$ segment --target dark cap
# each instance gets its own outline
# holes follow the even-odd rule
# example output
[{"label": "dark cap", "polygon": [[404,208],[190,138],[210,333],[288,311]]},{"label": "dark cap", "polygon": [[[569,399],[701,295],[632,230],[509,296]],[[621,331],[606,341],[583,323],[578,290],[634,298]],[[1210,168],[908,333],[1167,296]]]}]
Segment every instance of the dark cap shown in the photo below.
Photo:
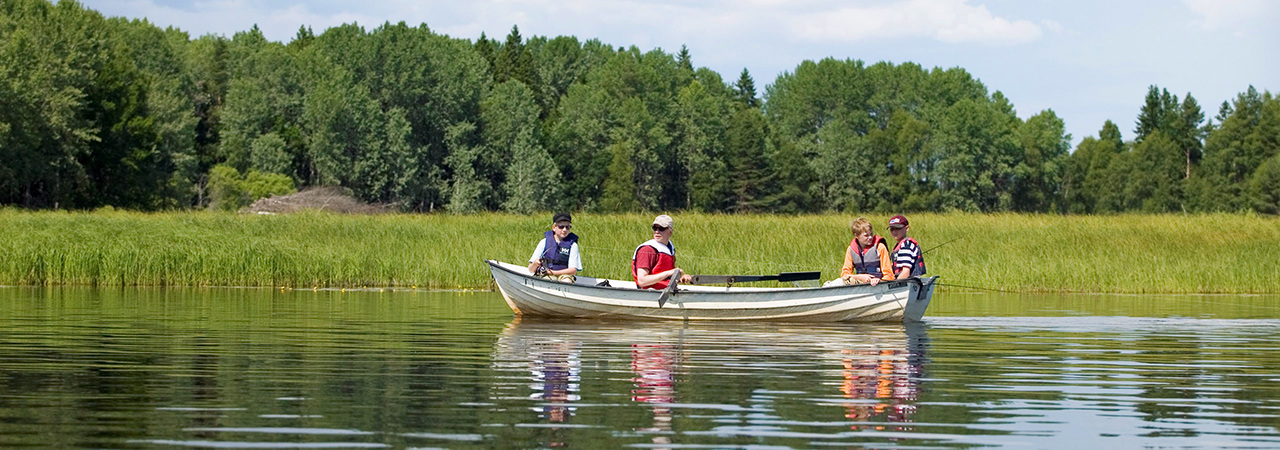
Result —
[{"label": "dark cap", "polygon": [[572,222],[571,215],[566,212],[558,212],[554,214],[552,223],[558,223],[563,221],[568,222]]},{"label": "dark cap", "polygon": [[894,215],[888,222],[888,228],[900,228],[905,227],[909,225],[907,218],[901,215]]}]

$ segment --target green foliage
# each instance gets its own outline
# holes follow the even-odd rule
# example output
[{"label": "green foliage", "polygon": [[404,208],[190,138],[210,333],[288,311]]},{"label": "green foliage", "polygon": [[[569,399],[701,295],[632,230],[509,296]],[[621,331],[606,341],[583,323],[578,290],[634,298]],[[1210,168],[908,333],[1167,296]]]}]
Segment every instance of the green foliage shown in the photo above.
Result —
[{"label": "green foliage", "polygon": [[296,189],[292,179],[284,175],[273,173],[266,173],[255,170],[249,170],[242,178],[235,168],[225,165],[219,165],[212,168],[208,181],[208,189],[210,193],[210,209],[224,211],[234,211],[249,205],[256,200],[274,195],[282,195],[294,193]]},{"label": "green foliage", "polygon": [[257,136],[250,146],[250,167],[254,170],[282,174],[290,171],[292,158],[288,151],[286,141],[277,133],[271,132]]},{"label": "green foliage", "polygon": [[734,84],[734,88],[736,99],[744,106],[750,108],[755,108],[759,106],[759,101],[757,97],[757,93],[753,79],[745,67],[740,75],[739,79]]},{"label": "green foliage", "polygon": [[1024,212],[1059,212],[1065,210],[1062,185],[1070,147],[1070,135],[1065,133],[1065,123],[1051,110],[1046,110],[1028,119],[1018,130],[1021,154],[1013,168],[1012,196],[1013,210]]},{"label": "green foliage", "polygon": [[676,118],[672,145],[680,162],[679,173],[672,182],[683,182],[686,197],[680,206],[703,211],[721,211],[727,207],[731,188],[726,153],[726,137],[731,103],[724,95],[718,95],[701,82],[693,81],[678,93],[675,109]]},{"label": "green foliage", "polygon": [[1204,192],[1200,195],[1205,200],[1196,205],[1198,210],[1215,211],[1239,211],[1254,207],[1249,199],[1247,182],[1266,160],[1280,152],[1280,100],[1268,92],[1259,94],[1252,86],[1245,92],[1240,94],[1220,115],[1221,122],[1205,142],[1204,158],[1199,171],[1206,180]]},{"label": "green foliage", "polygon": [[601,208],[608,212],[624,212],[639,211],[641,202],[637,199],[636,193],[637,187],[634,178],[634,172],[632,158],[634,152],[628,142],[617,142],[606,149],[612,156],[611,162],[608,168],[608,177],[604,182],[604,188],[601,200]]},{"label": "green foliage", "polygon": [[726,132],[727,138],[726,158],[730,192],[727,209],[732,212],[748,212],[759,211],[765,200],[771,177],[769,162],[766,152],[767,132],[765,119],[759,110],[748,106],[739,107]]},{"label": "green foliage", "polygon": [[1110,213],[1129,211],[1260,211],[1255,180],[1269,179],[1261,169],[1280,149],[1280,101],[1251,87],[1224,105],[1208,124],[1196,99],[1150,85],[1129,143],[1110,120],[1069,155],[1064,122],[1048,109],[1021,122],[1011,101],[961,68],[924,68],[917,64],[828,59],[801,62],[766,85],[762,96],[747,69],[728,82],[709,68],[696,68],[687,46],[672,54],[564,36],[522,36],[515,26],[501,42],[482,35],[475,43],[435,33],[424,24],[386,23],[370,31],[352,22],[316,33],[304,24],[289,44],[269,41],[256,26],[228,38],[210,35],[197,38],[141,20],[107,19],[75,2],[11,0],[0,5],[0,204],[36,208],[90,209],[105,206],[149,210],[203,206],[211,199],[242,198],[212,179],[217,165],[286,176],[299,186],[340,186],[366,201],[395,205],[409,211],[692,210],[711,212],[938,211]]},{"label": "green foliage", "polygon": [[510,80],[516,80],[528,86],[535,84],[536,74],[532,55],[527,51],[517,26],[514,25],[506,38],[505,42],[497,52],[493,67],[495,82],[501,83]]},{"label": "green foliage", "polygon": [[1096,213],[1117,212],[1123,210],[1123,195],[1126,173],[1126,159],[1123,154],[1126,148],[1117,126],[1112,121],[1106,121],[1097,138],[1091,136],[1084,138],[1068,161],[1064,187],[1069,213]]},{"label": "green foliage", "polygon": [[510,80],[494,87],[493,91],[481,103],[481,116],[484,127],[483,137],[486,150],[483,155],[487,172],[481,178],[500,185],[499,190],[506,199],[501,202],[502,210],[526,213],[556,209],[559,205],[561,177],[555,162],[540,143],[542,139],[539,118],[541,110],[537,104],[532,90],[518,80]]},{"label": "green foliage", "polygon": [[1249,194],[1257,211],[1266,214],[1280,214],[1280,154],[1276,154],[1264,162],[1252,175],[1249,182]]},{"label": "green foliage", "polygon": [[251,170],[246,174],[242,184],[243,191],[247,193],[250,202],[274,195],[286,195],[296,192],[292,178],[279,174],[259,172],[260,171]]},{"label": "green foliage", "polygon": [[1131,154],[1127,155],[1129,160],[1128,181],[1124,192],[1128,208],[1151,213],[1180,211],[1182,167],[1176,142],[1157,129],[1134,146]]},{"label": "green foliage", "polygon": [[977,211],[1001,211],[1010,209],[1012,198],[1009,189],[1018,146],[1014,135],[1017,119],[1011,111],[996,103],[969,99],[958,102],[947,109],[929,144],[929,150],[937,160],[934,177],[939,184],[941,207],[948,210]]},{"label": "green foliage", "polygon": [[448,208],[451,213],[469,213],[482,210],[485,202],[489,197],[493,187],[486,181],[478,177],[476,166],[480,161],[484,148],[476,142],[476,127],[468,122],[451,127],[448,134],[448,141],[453,151],[446,159],[446,163],[453,172],[453,179],[450,187]]},{"label": "green foliage", "polygon": [[219,165],[212,168],[209,175],[207,188],[210,196],[209,208],[214,210],[233,211],[249,204],[248,195],[243,188],[239,172],[233,167],[225,165]]}]

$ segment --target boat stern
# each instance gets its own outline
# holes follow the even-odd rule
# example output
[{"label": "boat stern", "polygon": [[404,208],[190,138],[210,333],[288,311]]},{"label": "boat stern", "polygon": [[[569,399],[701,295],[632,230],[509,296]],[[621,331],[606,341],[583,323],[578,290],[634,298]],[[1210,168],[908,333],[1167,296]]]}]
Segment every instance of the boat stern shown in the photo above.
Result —
[{"label": "boat stern", "polygon": [[910,291],[908,296],[908,300],[903,312],[903,322],[921,322],[934,292],[935,282],[937,277],[927,277],[918,279],[919,283],[911,283]]}]

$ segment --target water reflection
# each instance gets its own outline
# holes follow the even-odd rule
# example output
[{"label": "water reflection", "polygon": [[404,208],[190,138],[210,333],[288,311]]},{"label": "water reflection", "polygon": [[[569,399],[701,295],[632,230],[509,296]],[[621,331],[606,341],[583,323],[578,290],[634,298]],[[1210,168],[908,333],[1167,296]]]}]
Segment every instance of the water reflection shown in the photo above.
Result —
[{"label": "water reflection", "polygon": [[581,399],[579,393],[581,377],[580,341],[547,336],[541,339],[523,339],[518,334],[519,320],[505,327],[497,345],[500,350],[494,359],[494,368],[500,371],[524,370],[529,373],[529,398],[537,404],[532,409],[541,417],[552,423],[564,423],[573,415],[576,408],[572,403]]},{"label": "water reflection", "polygon": [[[1034,309],[1022,312],[996,298],[973,308],[1011,308],[1000,316],[931,317],[925,327],[754,323],[604,322],[515,322],[500,296],[410,293],[396,294],[233,290],[0,290],[0,448],[548,448],[977,448],[1280,448],[1280,319],[1236,317],[1237,311],[1280,311],[1280,301],[1260,298],[1192,298],[1180,304],[1212,305],[1224,318],[1194,307],[1169,315],[1142,316],[1155,301],[1133,296],[1133,315],[1051,315],[1052,311],[1089,311],[1093,301],[1060,302],[1051,296],[1018,303]],[[1101,301],[1103,311],[1124,311],[1125,301]]]},{"label": "water reflection", "polygon": [[648,404],[651,408],[653,417],[652,427],[638,428],[636,431],[653,435],[652,442],[660,447],[672,442],[668,435],[672,430],[672,413],[671,404],[676,402],[675,393],[676,379],[674,365],[679,358],[678,347],[662,343],[631,344],[632,363],[631,368],[635,375],[632,379],[634,387],[631,391],[632,401]]},{"label": "water reflection", "polygon": [[[751,433],[781,436],[790,433],[787,421],[841,422],[846,429],[909,431],[927,361],[928,336],[924,326],[882,325],[813,325],[598,322],[515,319],[505,327],[496,341],[493,367],[500,372],[518,371],[524,375],[501,374],[498,379],[520,378],[533,381],[518,387],[504,381],[494,385],[492,399],[499,402],[527,399],[549,431],[541,444],[558,447],[569,444],[563,432],[580,407],[612,409],[642,407],[650,420],[627,427],[636,436],[650,441],[645,446],[661,449],[700,440],[710,419],[711,433],[732,436],[749,429]],[[602,400],[624,395],[630,403],[580,403],[583,397]],[[626,385],[616,384],[621,375],[617,363],[627,363]],[[791,409],[796,401],[811,406],[793,417]],[[745,390],[747,404],[736,403],[737,390]],[[831,391],[814,390],[814,386],[831,386]],[[820,407],[825,405],[840,406],[839,410]]]},{"label": "water reflection", "polygon": [[920,381],[924,368],[927,337],[922,324],[911,324],[906,327],[905,345],[890,341],[880,340],[862,348],[841,350],[842,380],[840,391],[845,399],[852,400],[843,404],[846,410],[845,417],[856,422],[850,428],[854,430],[864,429],[885,430],[887,425],[867,425],[866,422],[889,422],[893,430],[906,431],[914,429],[903,424],[911,422],[911,416],[917,409],[916,403],[920,389]]}]

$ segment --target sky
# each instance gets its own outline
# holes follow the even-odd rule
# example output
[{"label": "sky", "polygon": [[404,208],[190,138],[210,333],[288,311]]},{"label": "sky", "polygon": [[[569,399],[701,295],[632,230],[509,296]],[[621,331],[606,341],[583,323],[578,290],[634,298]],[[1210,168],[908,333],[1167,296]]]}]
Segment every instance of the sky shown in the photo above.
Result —
[{"label": "sky", "polygon": [[500,41],[517,25],[523,37],[569,35],[613,45],[674,53],[687,45],[695,66],[713,69],[728,81],[736,80],[745,67],[762,95],[780,74],[793,71],[803,60],[853,59],[865,62],[915,63],[927,68],[963,68],[993,91],[1003,92],[1023,119],[1050,108],[1064,121],[1074,147],[1085,136],[1096,136],[1107,119],[1116,123],[1128,141],[1149,86],[1155,85],[1183,98],[1189,93],[1199,102],[1208,120],[1218,114],[1219,106],[1250,87],[1280,94],[1280,0],[907,0],[889,1],[837,0],[657,0],[645,1],[559,0],[256,0],[81,0],[82,4],[105,15],[147,19],[153,24],[181,29],[195,37],[207,34],[230,36],[257,25],[268,39],[287,43],[304,24],[319,34],[329,27],[355,22],[369,31],[386,22],[424,23],[436,33],[473,40],[483,33]]}]

